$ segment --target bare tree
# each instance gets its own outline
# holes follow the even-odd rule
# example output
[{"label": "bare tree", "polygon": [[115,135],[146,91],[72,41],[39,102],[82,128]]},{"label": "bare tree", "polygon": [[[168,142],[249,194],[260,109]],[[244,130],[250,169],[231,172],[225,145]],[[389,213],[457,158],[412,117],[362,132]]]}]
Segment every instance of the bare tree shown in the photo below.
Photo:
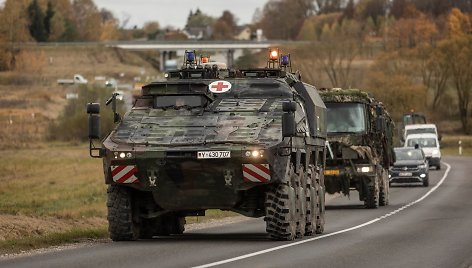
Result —
[{"label": "bare tree", "polygon": [[458,110],[463,130],[466,134],[470,133],[469,123],[470,115],[470,103],[472,95],[472,36],[468,36],[463,38],[450,40],[447,43],[447,57],[450,63],[451,81],[456,92],[458,103]]},{"label": "bare tree", "polygon": [[326,24],[323,29],[320,40],[315,42],[305,50],[306,56],[304,57],[311,57],[316,65],[320,66],[321,68],[328,77],[333,87],[350,87],[352,83],[351,75],[352,67],[352,63],[355,57],[359,55],[362,39],[360,25],[356,22],[352,20],[343,20],[341,24],[336,22],[330,25]]},{"label": "bare tree", "polygon": [[443,44],[437,47],[427,46],[418,47],[415,51],[416,58],[418,67],[417,68],[421,75],[423,85],[432,92],[433,98],[431,104],[431,108],[434,110],[439,104],[447,89],[447,83],[449,79],[450,71],[450,65],[446,53],[447,47]]}]

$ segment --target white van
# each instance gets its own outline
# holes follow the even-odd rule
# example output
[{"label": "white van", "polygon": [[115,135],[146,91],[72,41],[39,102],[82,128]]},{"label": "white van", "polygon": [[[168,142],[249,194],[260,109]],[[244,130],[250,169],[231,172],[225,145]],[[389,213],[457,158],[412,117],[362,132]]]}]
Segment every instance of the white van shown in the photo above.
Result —
[{"label": "white van", "polygon": [[408,135],[415,134],[423,134],[428,133],[435,134],[440,142],[441,138],[439,134],[438,133],[437,128],[435,124],[413,124],[411,125],[406,125],[404,130],[403,137],[403,142],[407,137]]},{"label": "white van", "polygon": [[411,134],[407,136],[405,142],[404,147],[415,147],[415,145],[419,145],[422,148],[429,163],[429,166],[435,166],[438,171],[441,167],[440,165],[441,155],[439,143],[437,135],[430,133],[424,133],[422,134]]}]

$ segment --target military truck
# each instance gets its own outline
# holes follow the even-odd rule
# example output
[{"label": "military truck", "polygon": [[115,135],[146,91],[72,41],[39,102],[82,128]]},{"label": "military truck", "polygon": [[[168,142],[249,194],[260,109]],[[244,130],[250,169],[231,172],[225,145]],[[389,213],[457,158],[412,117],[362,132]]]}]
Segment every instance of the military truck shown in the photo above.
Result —
[{"label": "military truck", "polygon": [[[115,241],[143,239],[184,233],[186,216],[203,216],[208,209],[230,210],[251,217],[264,217],[269,237],[276,240],[290,240],[307,235],[324,232],[324,185],[322,171],[324,167],[326,134],[325,119],[326,109],[315,87],[300,81],[300,76],[292,72],[290,55],[279,55],[279,50],[272,50],[266,68],[239,70],[222,69],[217,66],[201,65],[193,51],[186,51],[182,69],[166,73],[167,80],[144,85],[131,110],[122,117],[115,112],[116,128],[103,139],[98,147],[94,145],[100,137],[100,104],[88,103],[90,150],[90,156],[102,158],[108,197],[107,205],[110,238]],[[115,104],[115,94],[107,103]]]},{"label": "military truck", "polygon": [[320,94],[327,108],[327,119],[328,149],[326,167],[324,171],[326,188],[328,194],[341,193],[348,196],[353,188],[358,191],[360,200],[364,202],[366,208],[377,208],[389,204],[389,190],[388,169],[394,163],[393,140],[393,132],[394,124],[383,104],[377,101],[362,90],[331,88],[320,90]]}]

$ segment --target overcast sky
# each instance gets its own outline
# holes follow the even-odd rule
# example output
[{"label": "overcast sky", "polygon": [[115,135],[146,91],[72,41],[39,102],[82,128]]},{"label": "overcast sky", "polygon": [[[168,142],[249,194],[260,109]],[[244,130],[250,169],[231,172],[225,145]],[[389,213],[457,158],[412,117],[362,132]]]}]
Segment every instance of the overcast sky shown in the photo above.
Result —
[{"label": "overcast sky", "polygon": [[254,12],[258,8],[262,9],[264,5],[268,0],[94,0],[95,4],[100,8],[105,8],[113,12],[115,15],[122,23],[125,17],[130,17],[129,23],[125,27],[130,28],[136,25],[140,28],[146,21],[158,21],[162,28],[169,25],[179,28],[184,28],[190,10],[195,11],[198,7],[205,14],[215,17],[220,17],[224,10],[229,10],[236,16],[239,25],[251,22]]}]

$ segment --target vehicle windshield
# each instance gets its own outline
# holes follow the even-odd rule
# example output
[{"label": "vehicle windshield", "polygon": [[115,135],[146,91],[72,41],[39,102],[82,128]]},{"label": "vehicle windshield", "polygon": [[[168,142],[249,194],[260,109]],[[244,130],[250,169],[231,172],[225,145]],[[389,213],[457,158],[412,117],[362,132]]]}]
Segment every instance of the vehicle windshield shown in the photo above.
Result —
[{"label": "vehicle windshield", "polygon": [[359,103],[326,103],[327,109],[327,132],[330,133],[341,133],[339,132],[358,133],[366,131],[365,113],[365,109],[363,104]]},{"label": "vehicle windshield", "polygon": [[424,159],[423,155],[421,151],[416,149],[411,149],[413,150],[395,150],[395,154],[397,162],[399,160],[422,160]]},{"label": "vehicle windshield", "polygon": [[426,124],[426,120],[424,116],[416,114],[410,114],[408,115],[404,115],[403,120],[404,125],[417,124]]},{"label": "vehicle windshield", "polygon": [[406,135],[415,134],[429,133],[436,134],[436,132],[434,128],[418,128],[416,129],[409,129],[406,131]]},{"label": "vehicle windshield", "polygon": [[187,107],[191,108],[198,107],[204,107],[208,104],[208,99],[202,95],[164,95],[160,96],[156,96],[154,99],[154,108],[178,108]]},{"label": "vehicle windshield", "polygon": [[431,138],[410,138],[412,139],[408,139],[407,144],[408,147],[413,147],[417,144],[421,147],[428,148],[437,147],[436,140],[437,139]]}]

